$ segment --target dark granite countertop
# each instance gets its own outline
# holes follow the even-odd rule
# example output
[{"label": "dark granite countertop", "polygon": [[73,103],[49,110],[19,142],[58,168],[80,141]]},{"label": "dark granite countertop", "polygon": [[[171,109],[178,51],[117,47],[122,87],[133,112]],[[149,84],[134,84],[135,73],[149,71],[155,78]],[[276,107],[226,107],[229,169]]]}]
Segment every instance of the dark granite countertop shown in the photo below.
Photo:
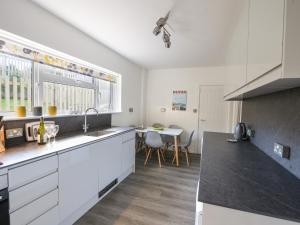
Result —
[{"label": "dark granite countertop", "polygon": [[233,135],[230,134],[206,132],[204,132],[203,143],[198,199],[201,202],[229,208],[293,221],[300,222],[300,180],[252,144],[250,142],[230,143],[225,140]]},{"label": "dark granite countertop", "polygon": [[55,142],[48,143],[45,145],[39,145],[35,142],[30,142],[14,147],[9,148],[4,152],[0,153],[0,161],[4,164],[0,165],[0,169],[6,168],[21,163],[34,159],[41,157],[43,157],[67,150],[70,150],[100,141],[135,129],[136,128],[130,127],[111,127],[113,128],[104,129],[113,133],[98,137],[84,135],[82,131],[80,132],[69,133],[68,135],[61,136],[57,138]]}]

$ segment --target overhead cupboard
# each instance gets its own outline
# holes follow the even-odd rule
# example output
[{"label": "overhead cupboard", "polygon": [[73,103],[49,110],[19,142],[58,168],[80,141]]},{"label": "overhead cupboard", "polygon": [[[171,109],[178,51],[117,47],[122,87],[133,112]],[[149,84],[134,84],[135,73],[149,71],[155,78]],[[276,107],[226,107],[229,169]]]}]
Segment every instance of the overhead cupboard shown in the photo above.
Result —
[{"label": "overhead cupboard", "polygon": [[[273,92],[290,88],[300,86],[300,28],[299,24],[300,18],[300,1],[296,0],[242,0],[240,13],[238,22],[232,36],[232,41],[229,47],[226,57],[229,63],[226,72],[226,83],[224,96],[225,100],[232,100],[245,98]],[[231,59],[240,59],[234,61]]]}]

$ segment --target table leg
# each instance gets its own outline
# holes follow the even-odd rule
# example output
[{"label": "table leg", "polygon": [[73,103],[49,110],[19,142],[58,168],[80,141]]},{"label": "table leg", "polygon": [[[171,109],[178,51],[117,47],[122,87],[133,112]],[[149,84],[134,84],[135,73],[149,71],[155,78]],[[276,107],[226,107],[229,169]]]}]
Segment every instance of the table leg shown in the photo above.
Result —
[{"label": "table leg", "polygon": [[178,168],[179,164],[179,156],[178,141],[178,137],[176,136],[174,136],[174,140],[175,152],[176,165]]}]

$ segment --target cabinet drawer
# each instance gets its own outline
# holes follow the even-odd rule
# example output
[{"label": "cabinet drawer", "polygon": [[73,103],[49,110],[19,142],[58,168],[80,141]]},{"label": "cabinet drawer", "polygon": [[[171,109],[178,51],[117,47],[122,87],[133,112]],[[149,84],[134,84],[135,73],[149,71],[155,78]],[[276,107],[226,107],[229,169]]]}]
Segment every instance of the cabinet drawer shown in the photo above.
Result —
[{"label": "cabinet drawer", "polygon": [[0,190],[1,190],[8,187],[8,184],[7,175],[0,175]]},{"label": "cabinet drawer", "polygon": [[59,224],[59,215],[58,206],[55,206],[55,207],[51,209],[47,212],[36,219],[32,222],[27,225],[55,225]]},{"label": "cabinet drawer", "polygon": [[33,221],[44,214],[52,208],[58,205],[58,189],[55,190],[40,198],[33,202],[14,212],[10,214],[10,224],[13,225],[26,225]]},{"label": "cabinet drawer", "polygon": [[58,167],[58,160],[57,156],[53,156],[48,158],[42,159],[38,161],[31,163],[9,170],[8,174],[9,178],[9,190],[12,190],[17,188],[21,186],[43,177],[56,171],[57,171]]},{"label": "cabinet drawer", "polygon": [[10,212],[12,212],[25,205],[39,198],[52,191],[58,187],[58,173],[56,172],[52,174],[35,181],[12,191],[9,194]]},{"label": "cabinet drawer", "polygon": [[129,132],[128,132],[122,135],[122,141],[123,143],[129,141],[133,139],[135,139],[135,131],[131,131]]}]

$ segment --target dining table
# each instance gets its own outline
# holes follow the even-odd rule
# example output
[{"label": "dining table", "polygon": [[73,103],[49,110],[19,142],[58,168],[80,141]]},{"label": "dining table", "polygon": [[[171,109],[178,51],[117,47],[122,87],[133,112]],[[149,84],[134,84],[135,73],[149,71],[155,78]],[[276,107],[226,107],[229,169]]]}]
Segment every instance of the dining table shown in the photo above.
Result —
[{"label": "dining table", "polygon": [[183,133],[183,129],[171,128],[156,129],[152,127],[149,127],[145,128],[137,128],[136,131],[137,133],[141,133],[143,134],[148,132],[149,131],[153,131],[157,132],[162,135],[166,135],[171,136],[174,138],[174,142],[175,158],[177,168],[179,165],[179,146],[178,148],[179,142],[179,136]]}]

